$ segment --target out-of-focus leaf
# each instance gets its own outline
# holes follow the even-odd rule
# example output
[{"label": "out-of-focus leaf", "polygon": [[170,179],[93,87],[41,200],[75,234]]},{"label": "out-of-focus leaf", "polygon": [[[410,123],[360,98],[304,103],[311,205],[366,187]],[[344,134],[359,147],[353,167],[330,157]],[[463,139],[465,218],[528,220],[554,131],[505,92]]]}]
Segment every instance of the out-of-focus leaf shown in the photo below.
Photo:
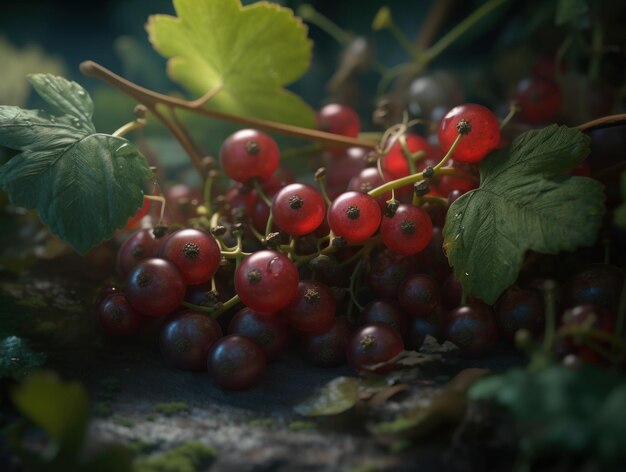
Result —
[{"label": "out-of-focus leaf", "polygon": [[40,427],[69,455],[76,455],[82,446],[88,419],[89,405],[87,394],[82,386],[75,382],[64,382],[55,374],[51,372],[39,372],[31,375],[12,392],[12,399],[17,409],[34,423]]},{"label": "out-of-focus leaf", "polygon": [[147,458],[138,460],[135,465],[134,472],[195,472],[201,470],[207,470],[209,465],[214,459],[216,455],[216,451],[204,444],[194,441],[182,444],[154,457]]},{"label": "out-of-focus leaf", "polygon": [[0,80],[0,104],[7,105],[21,106],[25,105],[29,94],[29,84],[23,80],[27,74],[46,72],[62,76],[65,72],[63,60],[59,57],[46,55],[40,46],[33,44],[29,44],[19,49],[0,36],[0,57],[2,61],[2,80]]},{"label": "out-of-focus leaf", "polygon": [[304,416],[319,416],[336,415],[344,412],[355,406],[359,400],[359,379],[351,377],[340,377],[330,382],[324,386],[317,392],[294,408],[297,413]]},{"label": "out-of-focus leaf", "polygon": [[626,417],[623,413],[626,409],[626,381],[621,375],[586,365],[576,369],[555,365],[534,373],[519,369],[510,370],[503,374],[485,378],[473,386],[469,393],[471,399],[492,399],[507,408],[515,420],[522,438],[520,445],[522,452],[531,459],[542,454],[567,452],[582,453],[608,461],[626,457]]},{"label": "out-of-focus leaf", "polygon": [[588,4],[586,0],[558,0],[556,10],[556,14],[555,23],[558,25],[562,25],[576,20],[588,11]]}]

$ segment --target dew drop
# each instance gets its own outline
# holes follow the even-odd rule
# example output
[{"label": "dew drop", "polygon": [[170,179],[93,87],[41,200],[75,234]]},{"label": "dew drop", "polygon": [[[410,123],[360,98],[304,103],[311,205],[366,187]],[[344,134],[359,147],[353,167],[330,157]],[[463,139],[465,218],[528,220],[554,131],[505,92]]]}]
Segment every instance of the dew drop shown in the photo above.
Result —
[{"label": "dew drop", "polygon": [[78,90],[77,93],[78,95],[82,97],[86,95],[85,91],[81,89],[82,90]]},{"label": "dew drop", "polygon": [[279,257],[275,257],[269,261],[267,265],[267,272],[275,277],[279,276],[283,269],[283,262]]}]

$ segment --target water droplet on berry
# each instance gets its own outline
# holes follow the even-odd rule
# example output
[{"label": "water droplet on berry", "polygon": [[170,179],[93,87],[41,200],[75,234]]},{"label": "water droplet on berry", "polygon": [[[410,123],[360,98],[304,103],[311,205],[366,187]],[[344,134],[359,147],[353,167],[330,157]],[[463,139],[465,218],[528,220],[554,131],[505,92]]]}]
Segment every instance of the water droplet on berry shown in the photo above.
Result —
[{"label": "water droplet on berry", "polygon": [[280,275],[283,269],[283,262],[280,258],[276,257],[274,258],[268,262],[267,268],[267,272],[275,277]]}]

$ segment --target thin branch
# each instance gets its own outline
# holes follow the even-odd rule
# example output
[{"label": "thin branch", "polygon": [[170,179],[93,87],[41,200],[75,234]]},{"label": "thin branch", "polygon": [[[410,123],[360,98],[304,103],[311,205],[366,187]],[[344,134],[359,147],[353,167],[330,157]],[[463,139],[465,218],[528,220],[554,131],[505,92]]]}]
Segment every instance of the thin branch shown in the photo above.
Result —
[{"label": "thin branch", "polygon": [[196,106],[191,102],[155,92],[135,84],[92,61],[86,61],[80,64],[80,70],[84,75],[96,78],[127,94],[150,109],[154,110],[158,104],[166,105],[191,111],[198,114],[268,131],[314,141],[338,147],[345,147],[358,146],[373,149],[378,144],[373,141],[337,135],[332,133],[285,124],[257,118],[239,116],[212,109]]},{"label": "thin branch", "polygon": [[577,126],[580,131],[587,132],[593,131],[599,129],[613,127],[622,125],[626,125],[626,114],[616,114],[595,119]]}]

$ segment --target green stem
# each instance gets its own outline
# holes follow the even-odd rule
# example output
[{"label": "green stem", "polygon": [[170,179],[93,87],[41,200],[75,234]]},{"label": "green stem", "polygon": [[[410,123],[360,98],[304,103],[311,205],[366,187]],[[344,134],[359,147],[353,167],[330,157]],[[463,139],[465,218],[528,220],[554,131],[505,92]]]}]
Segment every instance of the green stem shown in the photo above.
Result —
[{"label": "green stem", "polygon": [[448,32],[420,56],[420,67],[423,68],[430,62],[437,57],[447,48],[456,41],[469,30],[485,16],[508,0],[491,0],[485,3]]},{"label": "green stem", "polygon": [[298,16],[307,21],[315,25],[337,41],[341,45],[345,46],[351,41],[351,35],[344,30],[325,16],[320,13],[310,4],[302,4],[297,11]]},{"label": "green stem", "polygon": [[[388,192],[403,186],[413,184],[424,179],[423,172],[421,172],[388,182],[368,192],[371,197],[376,198]],[[437,175],[445,175],[449,173],[447,168],[442,170],[442,166],[451,158],[463,135],[459,134],[449,150],[442,159],[433,169]],[[454,172],[454,168],[449,170]]]},{"label": "green stem", "polygon": [[391,24],[388,25],[388,28],[398,42],[405,50],[414,61],[418,61],[419,52],[408,37],[406,36],[392,19]]},{"label": "green stem", "polygon": [[261,187],[259,183],[258,179],[254,178],[256,179],[252,179],[253,186],[255,190],[257,193],[268,207],[271,207],[272,203],[271,199],[267,196]]}]

